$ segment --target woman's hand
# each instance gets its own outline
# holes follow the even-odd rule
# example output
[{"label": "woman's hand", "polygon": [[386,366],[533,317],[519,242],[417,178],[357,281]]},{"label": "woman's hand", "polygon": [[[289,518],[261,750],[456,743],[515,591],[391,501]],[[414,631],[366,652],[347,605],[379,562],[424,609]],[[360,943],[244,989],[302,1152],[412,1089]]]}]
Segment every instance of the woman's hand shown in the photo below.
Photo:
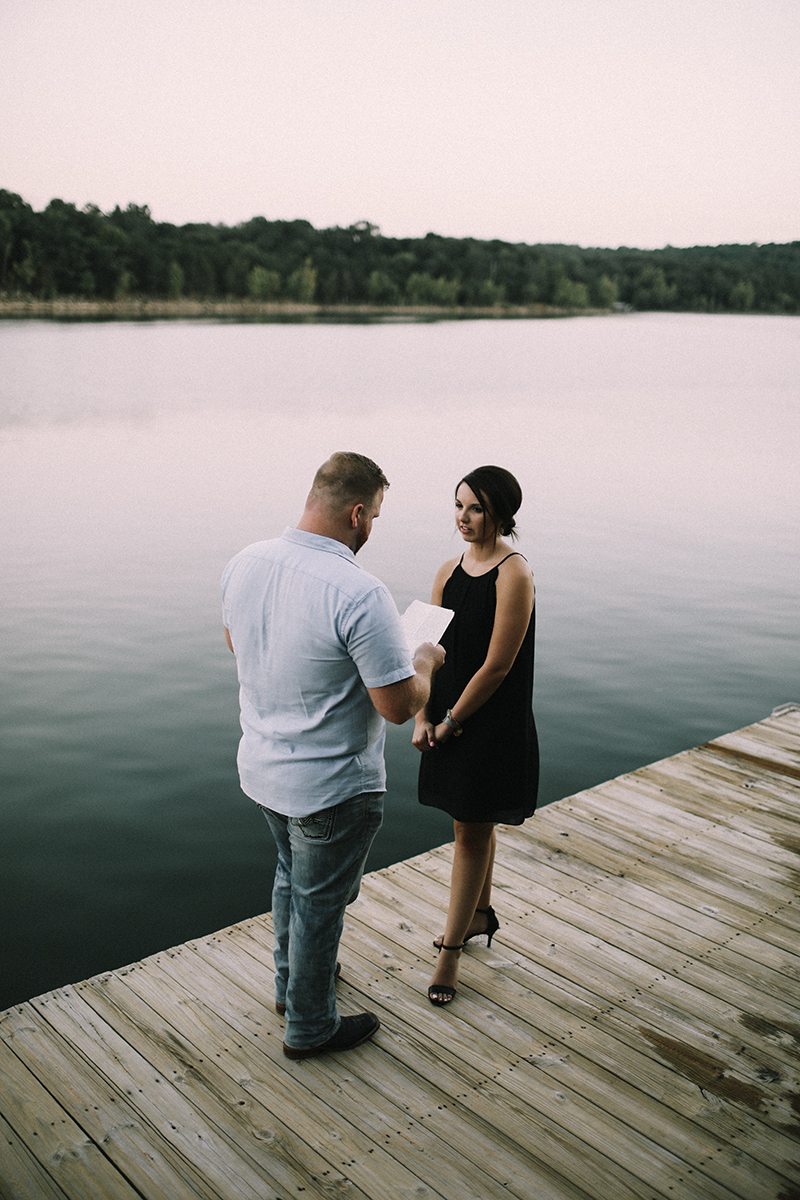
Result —
[{"label": "woman's hand", "polygon": [[416,722],[412,743],[421,753],[436,749],[445,743],[454,735],[450,726],[443,722],[435,726],[426,719]]},{"label": "woman's hand", "polygon": [[425,752],[435,747],[434,735],[434,727],[430,721],[426,718],[417,717],[412,741],[413,746],[421,752]]},{"label": "woman's hand", "polygon": [[452,728],[447,724],[443,722],[436,726],[433,732],[434,741],[436,746],[442,745],[447,742],[450,738],[454,736]]}]

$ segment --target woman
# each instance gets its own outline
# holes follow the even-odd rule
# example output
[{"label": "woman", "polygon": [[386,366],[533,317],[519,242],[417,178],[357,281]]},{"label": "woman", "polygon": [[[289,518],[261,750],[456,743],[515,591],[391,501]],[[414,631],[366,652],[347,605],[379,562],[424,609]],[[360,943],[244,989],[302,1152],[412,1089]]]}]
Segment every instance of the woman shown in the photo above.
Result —
[{"label": "woman", "polygon": [[448,561],[437,571],[431,603],[453,609],[456,614],[441,640],[448,657],[436,676],[429,704],[416,717],[413,743],[422,753],[418,795],[422,804],[442,809],[454,818],[455,842],[449,907],[444,935],[435,941],[440,957],[427,995],[434,1005],[447,1005],[455,997],[460,954],[468,939],[486,933],[489,945],[499,925],[490,901],[495,850],[495,823],[520,824],[535,811],[538,782],[538,745],[532,710],[534,624],[534,585],[528,562],[503,539],[516,536],[514,515],[522,502],[521,488],[511,473],[497,466],[482,466],[463,477],[455,491],[456,527],[467,547],[462,556]]}]

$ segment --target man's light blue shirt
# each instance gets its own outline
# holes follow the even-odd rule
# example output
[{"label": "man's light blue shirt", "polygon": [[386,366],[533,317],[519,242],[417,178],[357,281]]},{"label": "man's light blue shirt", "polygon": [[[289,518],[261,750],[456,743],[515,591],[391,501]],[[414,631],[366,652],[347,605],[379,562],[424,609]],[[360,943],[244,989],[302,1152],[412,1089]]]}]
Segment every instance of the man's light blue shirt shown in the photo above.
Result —
[{"label": "man's light blue shirt", "polygon": [[237,757],[242,790],[257,803],[291,817],[306,816],[363,792],[385,790],[384,742],[386,725],[372,704],[366,688],[387,686],[413,676],[414,670],[395,604],[386,586],[359,566],[352,551],[339,541],[289,527],[281,538],[251,545],[234,557],[225,569],[222,581],[224,622],[230,633],[239,675],[242,736]]}]

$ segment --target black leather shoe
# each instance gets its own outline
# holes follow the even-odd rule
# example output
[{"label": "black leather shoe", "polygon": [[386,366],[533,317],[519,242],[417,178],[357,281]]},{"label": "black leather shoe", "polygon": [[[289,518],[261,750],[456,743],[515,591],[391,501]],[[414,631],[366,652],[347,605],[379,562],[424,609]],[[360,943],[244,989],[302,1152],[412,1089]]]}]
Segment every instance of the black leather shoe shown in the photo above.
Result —
[{"label": "black leather shoe", "polygon": [[367,1012],[342,1018],[339,1028],[336,1033],[326,1041],[316,1046],[308,1047],[293,1047],[283,1043],[283,1053],[291,1059],[301,1059],[326,1053],[349,1050],[358,1046],[373,1036],[380,1027],[380,1022],[374,1014]]}]

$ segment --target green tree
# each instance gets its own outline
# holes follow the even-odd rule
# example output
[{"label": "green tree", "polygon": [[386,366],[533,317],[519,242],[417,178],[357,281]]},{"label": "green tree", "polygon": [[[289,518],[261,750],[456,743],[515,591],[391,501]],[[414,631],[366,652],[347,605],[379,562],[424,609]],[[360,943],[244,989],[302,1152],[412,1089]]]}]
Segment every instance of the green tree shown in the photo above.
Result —
[{"label": "green tree", "polygon": [[96,280],[92,271],[87,268],[82,271],[78,281],[78,288],[79,294],[86,297],[90,297],[95,294],[96,288]]},{"label": "green tree", "polygon": [[661,267],[647,266],[642,270],[634,296],[634,303],[637,308],[643,310],[661,310],[670,308],[675,305],[677,297],[677,285],[668,285],[664,271]]},{"label": "green tree", "polygon": [[[646,310],[800,312],[800,241],[783,245],[730,245],[649,251],[621,247],[615,250],[450,238],[431,233],[422,238],[386,238],[369,222],[317,231],[308,221],[269,221],[259,215],[238,226],[191,224],[180,227],[155,223],[147,206],[131,205],[104,215],[94,204],[81,208],[56,198],[38,214],[18,196],[0,188],[0,288],[25,290],[42,296],[92,294],[112,297],[134,291],[144,296],[169,294],[245,296],[265,292],[264,276],[252,273],[255,266],[278,274],[288,295],[298,300],[404,302],[434,305],[555,302],[571,310],[591,304],[606,308],[618,299]],[[179,264],[184,278],[171,274],[170,263]]]},{"label": "green tree", "polygon": [[409,276],[406,286],[406,297],[409,303],[416,305],[454,306],[457,302],[460,285],[458,280],[448,280],[443,277],[433,278],[428,272],[415,272]]},{"label": "green tree", "polygon": [[130,296],[133,286],[133,277],[130,271],[125,269],[120,272],[114,291],[114,299],[119,300],[123,300]]},{"label": "green tree", "polygon": [[498,284],[490,279],[486,279],[481,284],[477,293],[477,303],[482,306],[495,306],[504,304],[506,299],[506,290],[505,285]]},{"label": "green tree", "polygon": [[153,220],[148,207],[129,204],[123,212],[118,205],[106,219],[112,227],[123,235],[124,250],[121,256],[120,268],[130,271],[133,278],[133,288],[145,295],[155,295],[162,291],[164,273],[158,235],[159,227]]},{"label": "green tree", "polygon": [[589,291],[586,284],[562,276],[556,285],[553,295],[553,304],[559,307],[568,308],[585,308],[589,306]]},{"label": "green tree", "polygon": [[247,294],[247,283],[252,263],[252,258],[249,246],[242,246],[236,242],[232,242],[227,248],[226,263],[225,269],[223,274],[225,289],[228,294],[236,296],[243,296]]},{"label": "green tree", "polygon": [[407,250],[403,250],[390,255],[386,264],[386,269],[401,293],[405,291],[408,280],[418,265],[415,254]]},{"label": "green tree", "polygon": [[33,209],[19,195],[0,188],[0,289],[4,289],[12,280],[17,281],[20,276],[12,269],[19,260],[25,239],[30,239],[33,234],[34,216]]},{"label": "green tree", "polygon": [[386,272],[376,269],[371,272],[367,282],[367,295],[372,304],[389,305],[398,303],[400,293],[397,286]]},{"label": "green tree", "polygon": [[272,300],[279,294],[281,283],[280,275],[277,271],[271,270],[261,265],[254,265],[247,277],[247,292],[253,298],[259,300]]},{"label": "green tree", "polygon": [[729,301],[729,306],[732,310],[740,312],[750,311],[754,307],[755,299],[755,288],[751,281],[739,280],[731,290]]},{"label": "green tree", "polygon": [[7,267],[14,241],[12,221],[8,215],[0,211],[0,289],[4,288],[7,271]]},{"label": "green tree", "polygon": [[303,266],[292,272],[287,280],[286,293],[289,298],[299,303],[312,303],[316,288],[317,271],[312,265],[311,257],[307,257]]},{"label": "green tree", "polygon": [[36,276],[36,265],[33,258],[32,249],[30,244],[27,240],[23,240],[24,258],[14,264],[13,269],[13,273],[23,290],[28,291],[32,290],[34,280]]},{"label": "green tree", "polygon": [[619,289],[617,283],[606,274],[602,274],[595,282],[593,286],[594,300],[597,306],[603,308],[610,308],[618,301]]},{"label": "green tree", "polygon": [[184,272],[179,263],[174,260],[169,263],[167,293],[169,300],[175,300],[180,299],[183,293],[184,281]]}]

